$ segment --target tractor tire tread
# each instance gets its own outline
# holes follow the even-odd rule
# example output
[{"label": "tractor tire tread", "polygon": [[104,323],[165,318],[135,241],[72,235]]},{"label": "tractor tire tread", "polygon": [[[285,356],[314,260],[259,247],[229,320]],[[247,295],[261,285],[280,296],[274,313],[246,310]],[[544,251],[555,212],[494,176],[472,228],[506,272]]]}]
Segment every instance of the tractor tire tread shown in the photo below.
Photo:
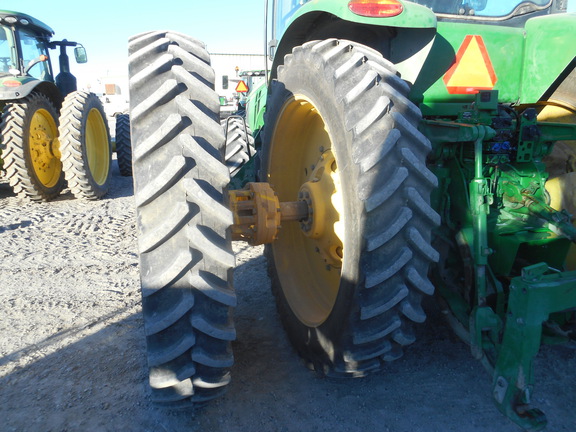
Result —
[{"label": "tractor tire tread", "polygon": [[116,116],[115,136],[117,160],[120,174],[126,177],[132,176],[132,150],[130,134],[130,118],[128,114],[120,114]]},{"label": "tractor tire tread", "polygon": [[57,127],[58,123],[57,110],[49,99],[42,94],[35,92],[17,102],[7,104],[4,108],[2,114],[1,131],[3,168],[6,172],[6,177],[14,192],[18,197],[35,201],[48,201],[58,196],[65,186],[64,174],[62,174],[56,185],[50,188],[45,187],[35,178],[34,169],[27,160],[25,142],[27,116],[31,110],[38,106],[42,107],[52,114]]},{"label": "tractor tire tread", "polygon": [[[94,93],[82,91],[76,91],[67,95],[62,105],[60,120],[60,143],[63,168],[68,185],[73,195],[77,198],[91,200],[101,199],[108,192],[110,184],[110,172],[111,156],[110,135],[102,103]],[[92,170],[99,167],[90,167],[86,147],[86,137],[88,125],[87,115],[91,107],[98,109],[103,120],[106,129],[107,149],[106,163],[108,164],[106,179],[99,185],[93,177]],[[103,158],[97,157],[98,161]],[[96,151],[101,152],[102,148]]]},{"label": "tractor tire tread", "polygon": [[138,223],[143,312],[147,339],[147,353],[150,365],[150,383],[153,401],[161,405],[201,404],[222,394],[230,381],[230,369],[233,363],[231,341],[236,337],[230,310],[237,304],[230,277],[235,263],[230,240],[231,211],[226,207],[229,173],[224,163],[224,133],[218,119],[219,101],[213,90],[214,73],[210,67],[208,54],[203,43],[178,33],[160,31],[138,34],[129,40],[129,58],[131,105],[131,136],[133,144],[133,172]]},{"label": "tractor tire tread", "polygon": [[[304,43],[285,56],[284,65],[279,67],[277,80],[272,82],[269,100],[283,91],[285,80],[294,66],[315,65],[332,83],[335,100],[342,104],[345,128],[353,134],[352,162],[356,165],[358,182],[356,194],[364,206],[364,249],[360,262],[363,282],[358,283],[349,315],[340,317],[345,323],[339,340],[329,342],[335,349],[334,359],[319,361],[316,355],[296,343],[299,353],[320,373],[331,376],[359,376],[381,369],[386,361],[391,361],[402,356],[402,348],[415,341],[411,323],[421,323],[426,317],[420,305],[422,296],[434,291],[427,277],[428,266],[438,259],[438,254],[431,246],[431,229],[439,223],[439,215],[430,207],[429,198],[438,181],[425,165],[426,157],[431,148],[429,141],[417,128],[421,115],[419,110],[408,98],[409,87],[398,75],[394,66],[373,49],[345,40],[328,39]],[[279,299],[283,294],[273,263],[273,255],[269,255],[269,268],[275,296]],[[287,306],[278,300],[279,311],[289,332]],[[264,128],[264,143],[271,131]]]}]

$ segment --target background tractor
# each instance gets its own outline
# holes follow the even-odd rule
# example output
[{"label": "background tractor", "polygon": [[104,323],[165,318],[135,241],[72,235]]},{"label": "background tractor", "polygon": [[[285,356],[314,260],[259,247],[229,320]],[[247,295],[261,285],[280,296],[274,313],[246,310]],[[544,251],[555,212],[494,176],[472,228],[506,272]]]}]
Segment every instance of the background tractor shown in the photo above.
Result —
[{"label": "background tractor", "polygon": [[268,0],[267,5],[268,46],[272,62],[267,85],[256,90],[247,104],[249,128],[255,132],[256,157],[235,171],[237,177],[253,163],[253,178],[241,189],[229,190],[231,172],[225,164],[226,144],[218,116],[218,96],[212,91],[214,76],[204,44],[179,33],[149,32],[130,39],[131,125],[143,304],[153,398],[161,403],[201,402],[221,394],[229,382],[233,357],[230,343],[236,336],[231,313],[237,301],[231,284],[234,261],[231,240],[266,245],[269,273],[280,316],[292,344],[309,366],[324,376],[362,377],[399,358],[416,337],[412,326],[426,321],[421,299],[435,293],[448,320],[492,375],[493,398],[500,411],[526,430],[540,430],[547,424],[543,412],[532,406],[533,360],[542,343],[574,341],[576,298],[576,272],[569,269],[576,232],[571,215],[576,102],[576,15],[566,13],[566,2],[554,0],[417,0]]},{"label": "background tractor", "polygon": [[[6,176],[18,196],[35,200],[49,200],[55,198],[67,184],[76,197],[90,199],[100,198],[107,192],[109,184],[111,157],[110,136],[102,104],[95,94],[77,90],[76,79],[71,73],[66,48],[74,47],[76,61],[84,64],[87,60],[85,49],[75,42],[50,40],[54,32],[50,27],[36,19],[24,14],[10,11],[0,11],[0,105],[2,109],[1,137],[2,141],[1,164]],[[55,78],[49,56],[49,49],[59,49],[59,73]]]},{"label": "background tractor", "polygon": [[[266,84],[265,74],[265,70],[246,70],[238,72],[238,79],[230,79],[231,82],[235,82],[236,88],[239,96],[238,105],[238,110],[227,116],[221,122],[225,130],[226,148],[225,160],[231,174],[232,188],[241,188],[255,176],[254,158],[256,153],[252,131],[249,126],[250,120],[246,118],[246,104],[253,92]],[[221,111],[219,116],[223,117]]]}]

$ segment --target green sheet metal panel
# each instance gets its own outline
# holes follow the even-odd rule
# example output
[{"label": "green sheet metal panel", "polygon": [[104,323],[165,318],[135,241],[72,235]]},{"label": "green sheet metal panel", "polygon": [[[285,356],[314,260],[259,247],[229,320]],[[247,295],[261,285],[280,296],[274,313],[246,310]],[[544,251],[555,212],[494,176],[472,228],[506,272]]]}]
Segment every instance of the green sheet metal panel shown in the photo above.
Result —
[{"label": "green sheet metal panel", "polygon": [[[443,102],[464,102],[474,99],[468,94],[449,94],[444,77],[456,60],[456,55],[467,35],[479,35],[482,39],[496,76],[496,82],[493,89],[499,91],[499,101],[503,103],[515,103],[528,104],[540,101],[557,79],[576,57],[576,45],[573,38],[576,33],[576,14],[557,14],[529,19],[524,27],[508,27],[504,25],[475,24],[468,22],[438,22],[438,32],[429,55],[411,93],[411,99],[425,104]],[[485,68],[480,60],[477,67]]]}]

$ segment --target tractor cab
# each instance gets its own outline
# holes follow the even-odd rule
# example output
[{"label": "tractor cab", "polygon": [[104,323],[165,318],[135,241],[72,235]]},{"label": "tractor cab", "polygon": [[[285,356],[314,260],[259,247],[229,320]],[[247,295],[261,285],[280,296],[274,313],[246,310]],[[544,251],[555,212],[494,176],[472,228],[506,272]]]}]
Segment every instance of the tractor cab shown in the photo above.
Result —
[{"label": "tractor cab", "polygon": [[50,38],[54,33],[52,29],[41,22],[23,14],[4,11],[0,13],[0,76],[25,77],[53,81],[53,73],[48,54],[48,46]]},{"label": "tractor cab", "polygon": [[[66,47],[73,46],[77,63],[85,63],[87,59],[85,48],[75,42],[63,41],[49,41],[55,32],[48,26],[40,21],[25,14],[6,11],[0,11],[0,78],[3,84],[0,88],[0,100],[15,99],[26,96],[41,81],[56,83],[62,98],[67,94],[76,90],[76,79],[70,72],[69,61],[66,51]],[[50,59],[49,50],[60,47],[60,73],[55,77]]]}]

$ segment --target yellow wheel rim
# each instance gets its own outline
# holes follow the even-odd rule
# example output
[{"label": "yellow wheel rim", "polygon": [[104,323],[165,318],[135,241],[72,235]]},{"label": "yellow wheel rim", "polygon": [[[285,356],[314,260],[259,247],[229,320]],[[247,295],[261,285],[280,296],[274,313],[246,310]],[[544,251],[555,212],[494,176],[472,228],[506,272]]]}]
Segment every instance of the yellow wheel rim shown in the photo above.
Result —
[{"label": "yellow wheel rim", "polygon": [[55,121],[50,112],[44,109],[39,109],[32,116],[29,133],[29,151],[32,167],[36,176],[42,185],[47,188],[54,187],[58,182],[62,173],[61,157],[58,138],[58,129]]},{"label": "yellow wheel rim", "polygon": [[276,242],[272,244],[276,270],[285,296],[292,310],[301,322],[310,327],[320,326],[328,317],[334,306],[339,290],[343,251],[341,227],[343,223],[340,182],[336,160],[332,152],[332,141],[324,119],[313,102],[301,95],[296,95],[285,103],[280,113],[273,135],[269,161],[268,180],[273,186],[281,201],[305,200],[309,206],[311,217],[302,223],[285,223]]},{"label": "yellow wheel rim", "polygon": [[93,107],[88,114],[86,132],[86,150],[89,168],[93,178],[98,185],[103,185],[108,177],[109,169],[109,157],[110,159],[108,136],[103,118],[99,110]]}]

